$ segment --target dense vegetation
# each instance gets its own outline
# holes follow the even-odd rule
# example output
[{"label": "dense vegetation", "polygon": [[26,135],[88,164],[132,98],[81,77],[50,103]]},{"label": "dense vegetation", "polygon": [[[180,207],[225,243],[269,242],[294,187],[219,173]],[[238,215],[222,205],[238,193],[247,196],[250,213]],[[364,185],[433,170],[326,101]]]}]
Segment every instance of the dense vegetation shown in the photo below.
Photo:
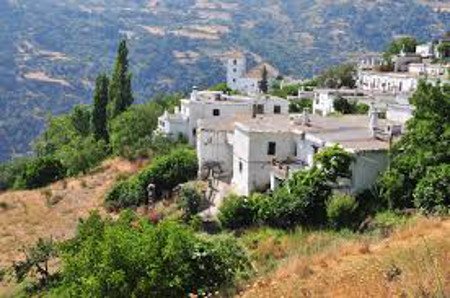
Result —
[{"label": "dense vegetation", "polygon": [[[187,91],[194,85],[206,87],[225,80],[224,68],[218,58],[224,53],[237,48],[256,54],[278,68],[284,74],[295,77],[307,77],[319,73],[331,64],[337,64],[347,60],[350,54],[368,51],[381,51],[393,36],[400,34],[418,34],[418,40],[425,41],[448,30],[450,13],[435,11],[418,0],[385,1],[368,4],[365,0],[332,2],[328,1],[290,0],[280,1],[256,0],[220,1],[212,7],[197,5],[195,1],[158,1],[158,5],[152,6],[153,1],[127,0],[84,0],[68,1],[44,0],[38,1],[22,0],[18,1],[0,1],[0,31],[0,109],[2,113],[0,124],[0,160],[6,160],[12,155],[30,153],[30,142],[44,130],[46,115],[49,111],[54,115],[68,112],[75,105],[89,103],[96,76],[100,72],[109,72],[114,61],[116,41],[126,36],[130,43],[131,68],[135,102],[143,103],[159,92]],[[64,82],[29,79],[27,75],[42,71],[48,77]],[[225,33],[212,34],[216,28],[206,26],[216,26]]]},{"label": "dense vegetation", "polygon": [[407,132],[399,142],[395,144],[392,153],[390,169],[381,177],[380,182],[383,197],[386,201],[390,208],[409,208],[414,207],[423,209],[428,212],[439,211],[445,211],[450,205],[450,186],[448,178],[450,158],[449,146],[450,142],[450,90],[444,86],[434,86],[421,82],[417,92],[411,97],[411,103],[415,106],[414,117],[407,123]]},{"label": "dense vegetation", "polygon": [[343,114],[367,114],[369,110],[370,107],[366,104],[355,101],[351,101],[341,96],[339,96],[334,100],[333,105],[333,107],[336,112]]},{"label": "dense vegetation", "polygon": [[148,202],[148,195],[147,186],[154,183],[156,194],[155,201],[161,197],[165,192],[171,192],[173,188],[182,183],[194,179],[197,175],[197,157],[194,150],[185,148],[174,149],[168,153],[157,156],[148,166],[135,175],[126,180],[117,183],[106,196],[106,206],[111,209],[116,209],[130,207],[136,207],[143,204],[153,202]]},{"label": "dense vegetation", "polygon": [[118,220],[102,219],[96,212],[80,224],[74,238],[58,245],[43,241],[39,242],[26,261],[15,264],[16,276],[23,279],[29,274],[33,274],[36,265],[42,265],[58,256],[61,263],[61,271],[52,275],[41,275],[39,285],[29,290],[40,290],[45,289],[50,297],[180,297],[191,293],[201,295],[212,293],[232,284],[240,273],[249,270],[248,259],[242,247],[231,237],[226,235],[212,236],[202,236],[183,226],[174,222],[164,222],[157,225],[151,224],[148,220],[140,219],[130,212],[123,212]]}]

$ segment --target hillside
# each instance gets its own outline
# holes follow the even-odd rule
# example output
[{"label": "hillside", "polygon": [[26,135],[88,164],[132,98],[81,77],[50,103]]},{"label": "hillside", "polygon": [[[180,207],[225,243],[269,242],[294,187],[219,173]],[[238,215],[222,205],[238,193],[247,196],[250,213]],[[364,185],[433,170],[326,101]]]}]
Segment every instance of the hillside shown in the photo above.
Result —
[{"label": "hillside", "polygon": [[326,233],[313,233],[302,239],[296,233],[275,242],[263,242],[255,251],[268,254],[268,259],[275,257],[281,258],[279,267],[250,284],[240,293],[238,297],[404,297],[446,297],[450,292],[450,220],[418,218],[407,224],[390,232],[386,238],[375,240],[363,235],[352,239],[327,235]]},{"label": "hillside", "polygon": [[56,240],[66,239],[72,237],[79,220],[87,216],[91,210],[103,210],[103,201],[105,192],[112,186],[118,176],[126,176],[137,171],[137,165],[124,160],[114,159],[106,162],[92,173],[85,176],[63,180],[44,188],[30,191],[19,191],[0,193],[0,267],[10,266],[13,261],[21,258],[20,249],[32,245],[41,237],[45,238],[52,237]]},{"label": "hillside", "polygon": [[450,14],[441,1],[378,1],[280,0],[184,0],[151,1],[137,0],[130,1],[74,0],[69,1],[43,0],[38,2],[27,0],[8,0],[0,2],[0,101],[0,161],[14,154],[22,154],[30,150],[29,142],[42,131],[49,112],[56,114],[68,111],[74,104],[90,102],[94,78],[99,71],[110,70],[118,40],[125,35],[130,42],[134,89],[139,103],[162,91],[189,90],[192,85],[207,86],[225,79],[220,59],[226,52],[237,49],[245,51],[256,61],[263,59],[278,67],[283,73],[296,77],[309,76],[334,63],[344,61],[358,52],[380,50],[394,36],[400,34],[413,34],[422,39],[428,39],[449,29]]}]

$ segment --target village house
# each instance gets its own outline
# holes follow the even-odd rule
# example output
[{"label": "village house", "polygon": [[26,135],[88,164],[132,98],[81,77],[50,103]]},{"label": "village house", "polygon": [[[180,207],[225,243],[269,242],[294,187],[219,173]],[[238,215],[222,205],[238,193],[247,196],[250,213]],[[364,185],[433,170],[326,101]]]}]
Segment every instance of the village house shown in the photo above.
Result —
[{"label": "village house", "polygon": [[387,152],[393,137],[401,133],[401,125],[378,119],[376,110],[369,115],[357,115],[334,117],[324,117],[316,115],[260,115],[230,119],[217,126],[209,121],[200,123],[197,149],[200,167],[200,175],[204,177],[213,166],[218,170],[217,177],[226,183],[230,183],[234,192],[240,195],[248,195],[255,191],[264,191],[268,189],[274,189],[294,172],[312,166],[314,154],[322,148],[338,144],[355,156],[355,161],[352,165],[352,178],[341,185],[344,190],[353,193],[362,191],[370,187],[375,181],[378,174],[387,167]]},{"label": "village house", "polygon": [[210,120],[217,124],[227,119],[240,115],[245,115],[249,116],[259,114],[288,114],[289,104],[286,100],[272,96],[260,94],[256,96],[228,95],[218,91],[199,91],[194,88],[189,99],[182,99],[180,107],[176,107],[173,113],[165,112],[158,120],[158,132],[173,139],[181,137],[186,138],[191,145],[195,145],[196,141],[198,124],[198,120]]}]

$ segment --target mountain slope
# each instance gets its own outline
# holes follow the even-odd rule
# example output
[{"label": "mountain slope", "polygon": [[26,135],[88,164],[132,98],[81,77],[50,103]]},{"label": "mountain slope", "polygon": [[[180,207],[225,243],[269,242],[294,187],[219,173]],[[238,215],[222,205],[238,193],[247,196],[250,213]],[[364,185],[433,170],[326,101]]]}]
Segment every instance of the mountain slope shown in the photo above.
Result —
[{"label": "mountain slope", "polygon": [[129,39],[134,76],[133,81],[138,101],[143,102],[160,91],[189,90],[192,85],[206,86],[224,80],[223,68],[220,59],[226,51],[237,50],[247,51],[254,60],[267,60],[286,74],[298,77],[309,76],[334,63],[342,62],[357,52],[379,50],[396,34],[413,34],[424,40],[450,29],[450,14],[443,9],[436,9],[436,1],[403,0],[397,1],[379,0],[375,1],[285,0],[156,0],[80,0],[60,1],[2,0],[0,4],[0,78],[0,160],[8,158],[11,154],[29,151],[29,143],[43,128],[48,112],[56,114],[68,111],[74,104],[90,102],[93,82],[99,71],[108,71],[113,61],[117,43],[124,35]]}]

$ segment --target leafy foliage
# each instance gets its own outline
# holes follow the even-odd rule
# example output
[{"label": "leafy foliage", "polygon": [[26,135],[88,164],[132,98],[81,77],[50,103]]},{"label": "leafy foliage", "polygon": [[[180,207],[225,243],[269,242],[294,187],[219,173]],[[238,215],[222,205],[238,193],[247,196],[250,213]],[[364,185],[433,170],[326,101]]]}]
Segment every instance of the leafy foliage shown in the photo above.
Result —
[{"label": "leafy foliage", "polygon": [[[415,107],[414,117],[407,124],[407,131],[400,141],[394,145],[392,152],[391,163],[390,169],[381,177],[380,182],[381,194],[389,207],[393,209],[400,208],[409,208],[414,207],[414,201],[413,194],[416,187],[420,182],[421,194],[426,188],[426,183],[432,183],[432,178],[428,177],[421,183],[422,179],[427,176],[427,172],[429,168],[437,167],[449,163],[450,159],[450,152],[447,147],[450,142],[450,93],[445,89],[440,86],[434,86],[421,82],[417,91],[410,100]],[[425,204],[426,208],[431,209],[430,205]]]},{"label": "leafy foliage", "polygon": [[184,212],[184,217],[185,221],[190,221],[200,210],[201,205],[203,198],[202,194],[194,185],[185,184],[181,189],[179,196],[180,202],[180,206]]},{"label": "leafy foliage", "polygon": [[385,59],[390,60],[391,57],[398,54],[402,51],[406,53],[415,53],[416,47],[418,44],[417,40],[413,37],[402,37],[394,40],[388,45],[386,50],[384,54]]},{"label": "leafy foliage", "polygon": [[184,148],[177,148],[165,155],[161,155],[155,158],[150,165],[145,168],[136,175],[129,178],[128,180],[122,181],[115,185],[106,196],[105,201],[107,207],[114,209],[129,207],[135,207],[145,203],[147,200],[147,187],[150,183],[155,184],[157,193],[160,195],[164,192],[170,191],[179,184],[189,181],[197,175],[197,158],[194,150]]},{"label": "leafy foliage", "polygon": [[426,175],[421,179],[415,188],[413,195],[415,207],[419,208],[427,212],[437,212],[446,213],[450,207],[450,164],[443,164],[438,166],[428,168]]},{"label": "leafy foliage", "polygon": [[226,236],[215,236],[201,237],[184,227],[172,222],[164,222],[156,226],[150,224],[146,221],[138,219],[128,212],[124,212],[116,222],[102,220],[98,214],[94,214],[79,226],[77,236],[65,245],[62,255],[63,270],[61,282],[49,293],[56,296],[85,297],[122,297],[126,296],[141,297],[181,297],[192,293],[203,294],[215,292],[223,286],[231,284],[238,273],[248,268],[248,262],[244,251],[233,238]]},{"label": "leafy foliage", "polygon": [[358,204],[354,196],[346,195],[341,195],[335,194],[327,203],[326,209],[328,220],[331,226],[338,229],[343,228],[350,228],[355,226],[358,222],[358,216],[357,212]]},{"label": "leafy foliage", "polygon": [[313,105],[313,101],[310,99],[301,99],[299,100],[291,100],[289,103],[289,113],[300,113],[304,111],[304,109],[309,109],[307,110],[312,111]]},{"label": "leafy foliage", "polygon": [[254,224],[256,220],[257,212],[258,205],[256,204],[255,195],[250,196],[250,198],[243,196],[239,196],[232,194],[225,198],[223,203],[220,208],[219,219],[223,227],[230,229],[237,229],[244,228],[250,226]]},{"label": "leafy foliage", "polygon": [[128,158],[134,158],[142,156],[149,156],[149,151],[152,147],[152,135],[155,128],[156,130],[158,117],[163,113],[163,108],[157,103],[150,102],[142,105],[135,105],[131,107],[125,112],[119,115],[110,122],[110,140],[112,151],[115,155],[119,155]]},{"label": "leafy foliage", "polygon": [[44,186],[50,183],[58,180],[64,177],[65,171],[64,167],[59,160],[49,157],[43,157],[39,158],[33,159],[25,165],[26,166],[20,176],[18,176],[13,187],[18,188],[23,188],[30,189]]},{"label": "leafy foliage", "polygon": [[332,67],[325,71],[320,74],[317,79],[319,86],[329,88],[343,88],[341,87],[354,88],[356,85],[356,64],[343,64]]}]

